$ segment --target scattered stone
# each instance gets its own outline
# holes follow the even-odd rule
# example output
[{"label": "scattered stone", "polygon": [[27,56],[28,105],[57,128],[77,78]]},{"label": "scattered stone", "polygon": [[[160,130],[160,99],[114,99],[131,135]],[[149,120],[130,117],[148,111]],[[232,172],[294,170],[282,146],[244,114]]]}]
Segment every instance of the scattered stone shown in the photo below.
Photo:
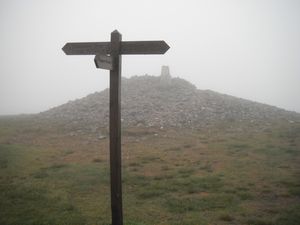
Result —
[{"label": "scattered stone", "polygon": [[105,139],[107,137],[103,135],[99,135],[98,138],[100,140]]}]

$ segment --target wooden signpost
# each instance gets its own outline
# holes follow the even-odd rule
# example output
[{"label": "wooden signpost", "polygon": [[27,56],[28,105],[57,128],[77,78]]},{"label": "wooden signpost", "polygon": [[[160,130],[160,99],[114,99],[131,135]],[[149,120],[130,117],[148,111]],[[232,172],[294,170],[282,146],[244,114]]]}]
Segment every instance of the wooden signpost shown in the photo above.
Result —
[{"label": "wooden signpost", "polygon": [[121,55],[142,54],[164,54],[170,47],[163,41],[122,41],[122,35],[116,30],[111,33],[111,42],[97,42],[75,43],[66,43],[62,50],[68,55],[95,55],[95,59],[94,59],[96,67],[99,68],[110,70],[110,111],[109,115],[110,147],[110,164],[111,198],[112,225],[123,225],[122,194],[121,171],[121,59],[122,61]]}]

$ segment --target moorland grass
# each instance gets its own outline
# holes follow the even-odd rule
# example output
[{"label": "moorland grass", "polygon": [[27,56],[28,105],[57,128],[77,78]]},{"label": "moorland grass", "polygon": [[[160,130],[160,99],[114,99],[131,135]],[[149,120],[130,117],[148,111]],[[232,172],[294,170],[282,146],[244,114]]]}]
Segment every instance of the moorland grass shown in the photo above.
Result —
[{"label": "moorland grass", "polygon": [[[299,209],[300,136],[298,128],[281,128],[276,130],[272,129],[267,132],[257,133],[247,132],[243,133],[213,132],[213,135],[200,131],[163,131],[166,136],[158,135],[153,142],[153,132],[138,132],[127,129],[123,151],[124,155],[130,155],[129,160],[123,159],[123,177],[124,219],[126,225],[164,225],[168,224],[181,225],[237,224],[244,225],[299,225]],[[63,136],[56,143],[51,134],[51,145],[47,140],[47,134],[51,131],[43,131],[44,141],[39,140],[38,145],[28,144],[30,139],[36,140],[38,133],[27,128],[31,136],[26,136],[26,143],[13,143],[11,135],[22,136],[13,126],[6,122],[5,129],[0,128],[0,208],[0,224],[10,225],[61,224],[85,224],[89,225],[96,224],[106,225],[110,223],[109,168],[107,155],[102,151],[100,156],[97,146],[106,140],[95,142],[96,147],[91,145],[87,153],[85,144],[80,144],[84,137],[68,139]],[[126,138],[133,135],[139,137],[146,136],[143,142],[138,143]]]}]

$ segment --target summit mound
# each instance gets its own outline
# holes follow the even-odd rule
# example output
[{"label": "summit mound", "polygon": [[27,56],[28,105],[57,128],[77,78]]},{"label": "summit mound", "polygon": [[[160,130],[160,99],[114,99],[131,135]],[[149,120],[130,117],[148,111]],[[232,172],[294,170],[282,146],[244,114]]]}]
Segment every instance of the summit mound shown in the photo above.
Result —
[{"label": "summit mound", "polygon": [[[231,126],[239,124],[246,124],[258,128],[265,128],[269,125],[276,122],[281,121],[288,123],[293,123],[300,120],[300,114],[291,112],[272,106],[251,101],[219,93],[209,90],[199,90],[194,85],[183,79],[179,78],[173,78],[168,74],[163,74],[160,76],[152,76],[148,75],[131,77],[122,79],[122,125],[126,127],[131,126],[156,127],[162,128],[166,127],[185,128],[190,128],[194,129],[215,126]],[[105,90],[91,94],[81,99],[75,100],[41,113],[36,116],[45,121],[55,121],[64,124],[65,129],[74,130],[83,130],[89,132],[95,132],[99,129],[108,127],[109,117],[109,88]]]}]

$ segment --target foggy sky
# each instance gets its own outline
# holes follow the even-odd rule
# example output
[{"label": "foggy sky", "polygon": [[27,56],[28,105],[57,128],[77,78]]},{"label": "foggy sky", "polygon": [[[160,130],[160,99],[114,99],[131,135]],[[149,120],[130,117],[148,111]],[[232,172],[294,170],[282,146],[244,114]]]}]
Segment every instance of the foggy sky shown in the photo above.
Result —
[{"label": "foggy sky", "polygon": [[300,0],[243,0],[188,0],[184,1],[168,0],[129,0],[123,1],[97,0],[47,0],[43,1],[33,0],[20,1],[14,0],[0,0],[0,114],[36,113],[103,89],[109,85],[109,71],[94,68],[93,56],[66,56],[61,49],[66,42],[109,41],[111,32],[117,28],[125,41],[140,40],[165,40],[171,47],[165,55],[150,55],[123,56],[122,75],[126,77],[148,74],[159,76],[161,65],[169,65],[172,76],[183,78],[193,83],[200,89],[208,89],[300,112]]}]

